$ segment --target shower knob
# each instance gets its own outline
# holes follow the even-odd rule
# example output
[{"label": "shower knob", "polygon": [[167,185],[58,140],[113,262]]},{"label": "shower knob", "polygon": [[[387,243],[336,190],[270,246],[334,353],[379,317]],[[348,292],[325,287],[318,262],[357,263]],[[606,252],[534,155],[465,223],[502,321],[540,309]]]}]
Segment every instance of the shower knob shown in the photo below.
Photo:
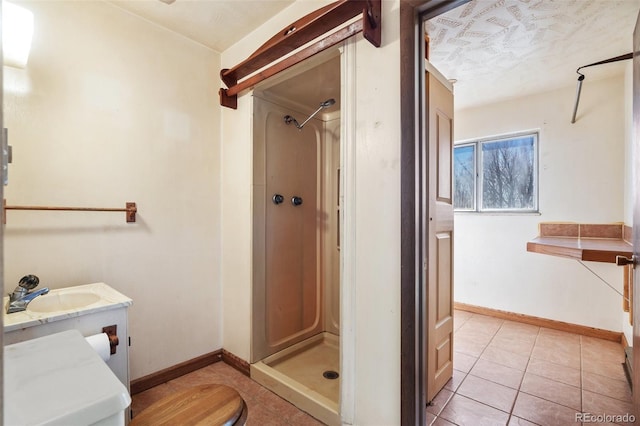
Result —
[{"label": "shower knob", "polygon": [[277,205],[282,203],[284,201],[284,197],[280,194],[274,194],[272,198],[273,203]]},{"label": "shower knob", "polygon": [[302,204],[303,203],[303,199],[301,197],[295,196],[293,197],[292,197],[291,201],[294,206],[298,206]]}]

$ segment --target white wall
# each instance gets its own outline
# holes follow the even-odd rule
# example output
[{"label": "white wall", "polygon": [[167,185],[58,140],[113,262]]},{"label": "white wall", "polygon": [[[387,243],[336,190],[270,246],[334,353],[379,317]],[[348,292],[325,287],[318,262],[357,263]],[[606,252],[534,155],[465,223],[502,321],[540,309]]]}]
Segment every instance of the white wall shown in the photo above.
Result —
[{"label": "white wall", "polygon": [[[624,156],[625,160],[624,167],[624,221],[626,225],[633,226],[633,213],[635,198],[635,183],[633,171],[633,166],[635,163],[635,149],[633,139],[633,61],[628,61],[625,66],[624,81],[624,114],[625,122],[624,126],[625,132],[625,145]],[[629,313],[622,313],[622,329],[625,335],[627,342],[632,345],[633,328],[629,321]]]},{"label": "white wall", "polygon": [[628,61],[625,66],[624,79],[624,124],[625,148],[624,153],[625,157],[624,168],[624,222],[628,225],[633,225],[633,217],[635,186],[633,171],[635,152],[633,141],[633,61]]},{"label": "white wall", "polygon": [[[537,235],[537,224],[544,221],[565,221],[585,223],[601,223],[620,222],[624,220],[624,196],[625,108],[623,75],[599,81],[589,81],[584,84],[576,124],[570,124],[576,86],[472,109],[456,111],[455,137],[457,141],[539,128],[539,173],[540,215],[503,215],[460,213],[455,214],[455,301],[617,331],[621,331],[621,297],[574,260],[526,252],[526,242]],[[612,264],[588,262],[588,266],[620,291],[622,286],[622,271]]]},{"label": "white wall", "polygon": [[[343,205],[354,215],[355,231],[348,238],[352,239],[353,275],[342,282],[343,289],[354,296],[350,320],[341,317],[342,337],[346,328],[353,339],[342,345],[354,345],[351,357],[348,361],[352,367],[353,392],[342,394],[343,421],[355,424],[398,424],[400,417],[400,264],[400,189],[399,42],[399,1],[383,1],[383,47],[376,49],[357,35],[351,71],[355,77],[355,87],[342,89],[354,93],[355,110],[352,119],[356,126],[355,140],[344,141],[352,147],[355,156],[349,171],[343,169],[343,178],[350,172],[356,192],[350,204]],[[245,359],[249,356],[251,270],[251,173],[252,167],[251,96],[239,96],[238,110],[223,109],[222,116],[222,280],[224,299],[224,348]],[[251,54],[265,40],[300,17],[321,6],[320,2],[299,1],[222,54],[221,67],[231,67]]]},{"label": "white wall", "polygon": [[116,207],[124,207],[126,201],[136,201],[139,211],[137,224],[126,224],[124,213],[9,212],[5,236],[5,293],[11,291],[21,276],[33,272],[41,278],[41,286],[56,288],[103,281],[135,300],[130,310],[131,375],[134,379],[222,347],[221,329],[220,248],[220,204],[219,112],[216,83],[219,67],[219,54],[125,12],[105,2],[23,2],[35,14],[35,32],[29,64],[24,71],[5,67],[4,98],[5,125],[9,130],[14,155],[6,195],[8,204]]}]

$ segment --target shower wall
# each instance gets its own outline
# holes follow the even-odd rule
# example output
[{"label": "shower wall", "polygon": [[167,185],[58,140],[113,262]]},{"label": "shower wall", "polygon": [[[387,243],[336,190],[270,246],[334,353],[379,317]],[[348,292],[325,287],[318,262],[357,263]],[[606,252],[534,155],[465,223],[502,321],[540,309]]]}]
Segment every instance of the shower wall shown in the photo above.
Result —
[{"label": "shower wall", "polygon": [[340,208],[340,118],[329,120],[324,123],[325,130],[323,142],[324,146],[323,154],[325,158],[323,176],[323,199],[326,214],[325,227],[322,234],[324,243],[323,258],[322,264],[325,278],[325,284],[324,288],[325,318],[324,331],[339,335],[340,323]]},{"label": "shower wall", "polygon": [[[337,334],[339,329],[339,268],[337,238],[337,158],[339,139],[339,119],[327,123],[313,118],[300,130],[292,124],[287,125],[282,118],[289,113],[301,122],[306,115],[255,96],[253,124],[254,135],[253,236],[253,306],[251,363],[325,330]],[[293,202],[296,196],[301,204]],[[281,202],[273,198],[282,196]]]}]

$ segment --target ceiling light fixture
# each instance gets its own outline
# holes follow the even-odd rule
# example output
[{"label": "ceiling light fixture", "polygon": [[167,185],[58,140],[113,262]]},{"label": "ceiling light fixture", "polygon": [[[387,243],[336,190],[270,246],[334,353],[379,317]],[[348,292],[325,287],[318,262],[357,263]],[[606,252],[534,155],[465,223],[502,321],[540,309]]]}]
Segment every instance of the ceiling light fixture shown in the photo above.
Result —
[{"label": "ceiling light fixture", "polygon": [[2,36],[3,64],[9,66],[21,68],[25,68],[28,60],[34,28],[34,24],[33,13],[29,10],[3,0],[2,3]]}]

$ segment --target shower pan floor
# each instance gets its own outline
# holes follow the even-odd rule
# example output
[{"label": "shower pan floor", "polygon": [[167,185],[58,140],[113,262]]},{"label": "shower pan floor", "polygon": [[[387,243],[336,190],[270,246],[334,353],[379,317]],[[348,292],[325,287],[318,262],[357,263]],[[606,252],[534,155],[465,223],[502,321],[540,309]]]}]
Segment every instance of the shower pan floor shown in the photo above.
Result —
[{"label": "shower pan floor", "polygon": [[329,371],[339,372],[339,357],[338,342],[333,343],[331,337],[336,337],[329,334],[329,337],[326,337],[298,351],[268,363],[271,367],[337,403],[339,395],[339,378],[333,379],[327,379],[322,374]]},{"label": "shower pan floor", "polygon": [[330,425],[339,424],[338,406],[340,382],[340,378],[330,379],[325,377],[323,373],[330,372],[327,376],[332,377],[332,372],[339,373],[339,341],[338,337],[329,333],[321,333],[268,357],[261,361],[251,365],[251,377],[264,386],[325,423]]}]

